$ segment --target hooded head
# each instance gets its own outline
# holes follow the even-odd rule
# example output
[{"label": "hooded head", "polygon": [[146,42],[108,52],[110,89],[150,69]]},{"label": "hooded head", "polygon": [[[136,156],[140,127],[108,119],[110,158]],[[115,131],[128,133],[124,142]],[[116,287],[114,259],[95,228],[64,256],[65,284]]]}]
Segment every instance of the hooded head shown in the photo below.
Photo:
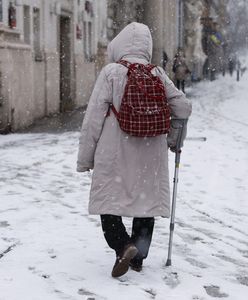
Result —
[{"label": "hooded head", "polygon": [[110,62],[116,62],[125,56],[141,58],[148,60],[146,61],[151,61],[152,55],[152,39],[150,31],[148,27],[142,23],[132,22],[125,27],[108,45],[108,57]]}]

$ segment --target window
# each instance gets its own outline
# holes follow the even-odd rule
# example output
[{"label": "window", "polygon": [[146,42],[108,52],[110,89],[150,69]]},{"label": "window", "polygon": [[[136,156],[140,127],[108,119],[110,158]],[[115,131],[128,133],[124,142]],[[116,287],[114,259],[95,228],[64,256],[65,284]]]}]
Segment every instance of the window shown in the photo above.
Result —
[{"label": "window", "polygon": [[88,14],[92,17],[93,17],[94,13],[93,9],[93,5],[91,1],[86,1],[85,4],[85,10],[87,13]]},{"label": "window", "polygon": [[86,61],[90,61],[89,62],[93,61],[92,48],[92,39],[93,41],[92,34],[93,36],[92,27],[92,22],[90,22],[84,21],[84,31],[83,29],[84,35],[84,53]]},{"label": "window", "polygon": [[0,22],[4,21],[3,20],[3,11],[2,8],[3,10],[2,5],[2,0],[0,0]]},{"label": "window", "polygon": [[[2,88],[3,88],[2,83],[2,74],[0,71],[0,107],[2,107],[4,103],[4,100]],[[0,120],[0,125],[2,125],[1,122]]]},{"label": "window", "polygon": [[37,61],[41,61],[42,59],[41,49],[40,40],[40,9],[36,8],[33,8],[33,45],[35,60]]},{"label": "window", "polygon": [[88,22],[88,41],[89,47],[88,45],[89,49],[89,57],[91,61],[92,58],[92,23],[90,22]]},{"label": "window", "polygon": [[30,7],[25,5],[23,6],[24,12],[24,42],[28,44],[30,44]]}]

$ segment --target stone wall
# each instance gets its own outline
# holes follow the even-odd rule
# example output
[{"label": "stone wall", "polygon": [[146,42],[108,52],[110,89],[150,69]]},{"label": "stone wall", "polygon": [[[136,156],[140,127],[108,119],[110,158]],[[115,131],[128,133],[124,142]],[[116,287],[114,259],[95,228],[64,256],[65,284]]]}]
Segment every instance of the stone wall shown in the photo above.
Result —
[{"label": "stone wall", "polygon": [[32,115],[34,102],[33,103],[34,96],[33,85],[29,78],[33,78],[33,69],[29,67],[32,65],[32,55],[30,47],[18,42],[19,34],[8,29],[1,25],[0,32],[0,61],[1,85],[2,104],[0,108],[0,131],[4,132],[11,129],[15,130],[19,127],[23,127],[32,123],[33,117]]},{"label": "stone wall", "polygon": [[[37,0],[13,1],[16,10],[17,22],[17,27],[13,29],[8,27],[8,1],[6,0],[3,6],[3,24],[0,29],[0,131],[15,130],[30,124],[39,118],[52,114],[82,106],[87,105],[98,72],[106,64],[107,26],[107,0],[91,0],[93,10],[92,14],[87,12],[84,0],[51,0],[47,1]],[[84,23],[91,22],[90,33],[87,28],[87,33],[92,35],[86,39],[92,50],[90,59],[85,56],[86,42]],[[39,24],[39,29],[34,29],[34,24]],[[81,37],[78,33],[78,28],[82,30]],[[24,10],[29,16],[27,20]],[[37,54],[37,39],[39,48]]]},{"label": "stone wall", "polygon": [[[52,114],[60,111],[60,74],[59,57],[59,53],[55,52],[46,52],[48,53],[44,53],[45,57],[45,75],[44,73],[45,79],[45,96],[44,100],[45,112],[46,115]],[[43,76],[43,73],[39,75]]]},{"label": "stone wall", "polygon": [[44,103],[44,99],[46,98],[45,81],[45,64],[44,60],[39,62],[34,62],[33,65],[33,75],[34,95],[34,108],[33,115],[34,119],[38,119],[46,115],[46,109]]},{"label": "stone wall", "polygon": [[80,107],[85,106],[88,102],[92,92],[96,77],[95,70],[95,65],[94,63],[84,62],[81,55],[76,55],[76,92],[75,103],[75,107]]}]

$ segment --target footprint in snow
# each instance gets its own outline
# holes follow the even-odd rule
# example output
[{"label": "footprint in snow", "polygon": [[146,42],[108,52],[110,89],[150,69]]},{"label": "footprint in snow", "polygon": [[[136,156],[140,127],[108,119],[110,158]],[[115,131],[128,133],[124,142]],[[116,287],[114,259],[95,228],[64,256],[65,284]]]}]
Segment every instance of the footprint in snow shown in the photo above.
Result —
[{"label": "footprint in snow", "polygon": [[192,300],[203,300],[206,299],[197,295],[193,295],[192,298]]},{"label": "footprint in snow", "polygon": [[65,299],[70,300],[71,298],[71,296],[66,294],[62,291],[57,289],[56,289],[53,291],[57,294],[59,294],[60,299],[64,299],[67,300]]},{"label": "footprint in snow", "polygon": [[217,298],[225,298],[229,296],[228,294],[221,292],[220,293],[220,288],[219,286],[211,285],[209,286],[204,286],[204,290],[205,289],[207,294],[212,297]]},{"label": "footprint in snow", "polygon": [[50,277],[50,275],[48,274],[43,273],[42,271],[38,270],[33,266],[29,266],[28,269],[30,271],[34,274],[39,276],[45,279],[49,279]]},{"label": "footprint in snow", "polygon": [[156,298],[156,294],[157,294],[155,290],[153,289],[144,289],[144,291],[148,294],[149,294],[151,299],[155,299]]},{"label": "footprint in snow", "polygon": [[248,286],[248,276],[238,276],[237,279],[239,283],[243,285]]},{"label": "footprint in snow", "polygon": [[0,221],[0,227],[2,228],[10,226],[10,224],[6,221]]},{"label": "footprint in snow", "polygon": [[246,187],[244,186],[237,186],[237,189],[246,190]]},{"label": "footprint in snow", "polygon": [[169,287],[174,288],[178,286],[180,282],[179,278],[178,277],[178,273],[176,272],[172,272],[167,274],[163,277],[164,282],[165,280],[166,285],[171,286]]},{"label": "footprint in snow", "polygon": [[96,298],[95,299],[96,295],[95,294],[90,292],[85,289],[82,288],[78,290],[78,294],[80,295],[87,296],[89,296],[85,299],[90,300],[95,300]]},{"label": "footprint in snow", "polygon": [[236,266],[238,266],[242,268],[248,268],[248,263],[247,265],[246,261],[239,260],[228,256],[223,254],[220,252],[216,254],[212,254],[212,256],[216,257],[224,261],[231,263]]},{"label": "footprint in snow", "polygon": [[197,267],[201,269],[205,269],[208,268],[208,265],[201,262],[202,261],[197,261],[196,259],[188,257],[187,259],[186,257],[186,261],[188,262],[193,266]]},{"label": "footprint in snow", "polygon": [[102,226],[101,225],[100,221],[96,218],[94,217],[87,216],[87,218],[90,222],[94,224],[98,227]]},{"label": "footprint in snow", "polygon": [[238,249],[238,250],[242,255],[243,257],[248,258],[248,250],[244,250]]},{"label": "footprint in snow", "polygon": [[120,278],[116,278],[116,281],[117,279],[120,283],[120,285],[125,286],[129,286],[130,285],[130,281],[129,281],[127,276],[124,276]]},{"label": "footprint in snow", "polygon": [[50,258],[55,259],[57,256],[55,253],[54,249],[48,249],[47,251],[50,257]]}]

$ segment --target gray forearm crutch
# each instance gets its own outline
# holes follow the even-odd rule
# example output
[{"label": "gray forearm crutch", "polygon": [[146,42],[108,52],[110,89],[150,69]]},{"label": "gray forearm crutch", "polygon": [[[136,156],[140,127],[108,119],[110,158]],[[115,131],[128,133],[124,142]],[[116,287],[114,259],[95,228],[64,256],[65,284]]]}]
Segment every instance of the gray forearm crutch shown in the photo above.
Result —
[{"label": "gray forearm crutch", "polygon": [[179,120],[181,121],[181,125],[179,129],[179,134],[177,139],[177,143],[175,149],[175,167],[173,183],[173,187],[172,206],[171,212],[170,229],[170,233],[168,251],[168,256],[166,264],[166,266],[171,266],[171,260],[172,248],[173,236],[175,224],[175,215],[176,203],[177,189],[178,179],[180,160],[181,150],[183,135],[184,129],[187,123],[187,120]]}]

